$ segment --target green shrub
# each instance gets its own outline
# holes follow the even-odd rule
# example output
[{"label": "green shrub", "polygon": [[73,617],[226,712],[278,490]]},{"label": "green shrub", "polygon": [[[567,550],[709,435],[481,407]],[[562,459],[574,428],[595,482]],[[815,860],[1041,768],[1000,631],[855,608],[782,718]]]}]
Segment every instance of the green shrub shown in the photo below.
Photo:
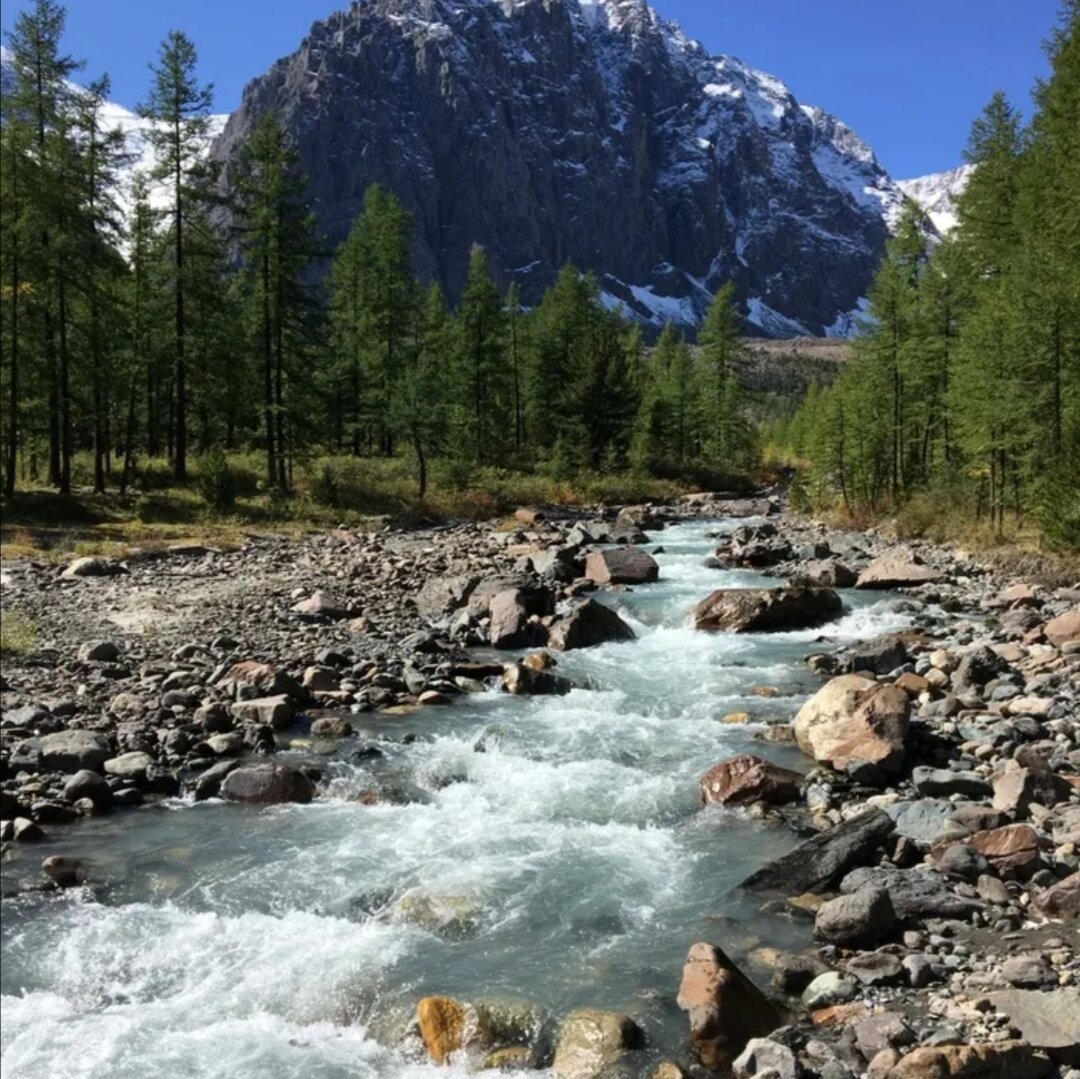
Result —
[{"label": "green shrub", "polygon": [[31,651],[36,644],[37,636],[36,626],[32,620],[18,611],[1,611],[0,616],[0,655],[11,657],[23,655]]},{"label": "green shrub", "polygon": [[197,484],[200,495],[207,507],[216,512],[223,512],[232,508],[236,498],[236,479],[224,451],[216,447],[203,454],[199,459],[197,469]]}]

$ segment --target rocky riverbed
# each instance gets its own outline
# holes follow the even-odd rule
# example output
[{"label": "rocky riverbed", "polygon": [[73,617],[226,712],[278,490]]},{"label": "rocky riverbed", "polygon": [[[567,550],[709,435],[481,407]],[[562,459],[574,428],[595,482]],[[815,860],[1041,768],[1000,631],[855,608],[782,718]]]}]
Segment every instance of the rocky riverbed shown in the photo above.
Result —
[{"label": "rocky riverbed", "polygon": [[[320,1042],[314,1070],[286,1055],[259,1074],[413,1075],[435,1067],[547,1070],[559,1079],[712,1074],[806,1077],[1077,1076],[1080,1065],[1080,592],[1007,578],[958,552],[834,530],[782,513],[779,500],[701,497],[678,504],[563,513],[522,510],[511,523],[251,541],[233,552],[191,546],[119,562],[82,559],[63,570],[26,561],[3,566],[4,606],[34,620],[35,650],[4,663],[0,725],[4,860],[5,1064],[17,1074],[128,1074],[115,1049],[80,1063],[47,1018],[50,1007],[100,1019],[117,1008],[162,1008],[178,960],[171,958],[145,983],[130,976],[146,959],[118,942],[130,911],[150,921],[182,909],[175,937],[199,940],[198,911],[221,909],[217,888],[298,828],[341,827],[367,834],[362,812],[398,837],[421,826],[406,875],[400,845],[366,868],[375,883],[351,896],[347,923],[369,934],[402,924],[440,950],[383,993],[379,969],[361,971],[348,1012],[364,1037],[353,1045],[349,1017],[308,1008],[287,1044],[316,1038],[310,1022],[332,1022],[337,1057]],[[408,815],[432,807],[521,834],[485,861],[479,836],[458,859],[494,879],[515,864],[502,906],[470,897],[475,881],[433,892],[423,870],[456,842]],[[191,844],[208,852],[167,887],[138,878],[148,852]],[[272,913],[271,936],[315,899],[267,905],[247,880],[235,914]],[[524,907],[510,901],[531,858],[556,874]],[[568,807],[549,819],[502,800],[518,790]],[[305,871],[330,876],[353,855],[337,846]],[[57,948],[80,964],[79,978],[49,974]],[[727,871],[715,867],[716,828],[730,842]],[[582,947],[597,981],[570,975]],[[180,1054],[184,1074],[218,1074]],[[637,938],[640,964],[614,953]],[[135,854],[124,845],[141,831],[148,838]],[[398,935],[378,946],[392,962]],[[566,817],[574,828],[548,850]],[[519,956],[510,942],[538,936]]]}]

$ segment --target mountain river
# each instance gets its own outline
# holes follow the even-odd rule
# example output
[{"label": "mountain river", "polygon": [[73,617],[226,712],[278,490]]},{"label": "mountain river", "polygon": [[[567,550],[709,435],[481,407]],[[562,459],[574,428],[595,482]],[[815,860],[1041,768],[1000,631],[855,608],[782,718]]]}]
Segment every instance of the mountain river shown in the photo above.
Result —
[{"label": "mountain river", "polygon": [[[749,572],[707,568],[713,534],[745,521],[679,524],[653,536],[662,577],[656,584],[605,596],[636,629],[638,640],[564,655],[559,669],[583,686],[566,697],[513,698],[492,691],[404,717],[350,716],[359,730],[333,754],[314,758],[330,778],[329,793],[310,805],[260,809],[179,800],[58,828],[26,857],[69,853],[89,861],[99,887],[7,899],[2,919],[2,1068],[5,1079],[168,1079],[181,1078],[407,1079],[464,1076],[465,1063],[436,1069],[407,1034],[418,997],[439,992],[467,999],[523,999],[558,1016],[583,1005],[625,1012],[637,1018],[649,1038],[640,1073],[665,1055],[681,1056],[687,1027],[673,1000],[687,947],[709,939],[743,961],[753,947],[805,944],[806,928],[760,910],[761,899],[740,895],[736,883],[798,841],[788,828],[751,819],[745,812],[699,807],[698,778],[719,759],[748,750],[804,771],[810,763],[791,747],[750,740],[770,716],[787,719],[818,683],[802,662],[805,653],[909,625],[901,604],[880,595],[846,592],[849,614],[819,630],[763,635],[708,634],[688,628],[687,610],[715,588],[777,583]],[[374,778],[405,795],[399,804],[365,805],[355,798]],[[719,722],[731,711],[747,711],[758,721],[745,726]],[[357,742],[378,744],[383,758],[354,758]],[[777,686],[778,697],[756,696],[755,686]]]}]

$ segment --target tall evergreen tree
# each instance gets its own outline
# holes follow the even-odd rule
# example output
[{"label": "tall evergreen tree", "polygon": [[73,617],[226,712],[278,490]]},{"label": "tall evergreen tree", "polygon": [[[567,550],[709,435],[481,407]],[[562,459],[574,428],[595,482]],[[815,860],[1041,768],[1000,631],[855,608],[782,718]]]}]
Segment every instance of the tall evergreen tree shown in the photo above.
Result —
[{"label": "tall evergreen tree", "polygon": [[150,92],[138,112],[153,123],[147,136],[157,155],[153,178],[168,185],[173,258],[172,293],[174,309],[173,461],[175,478],[181,483],[187,479],[188,430],[188,347],[190,330],[185,302],[190,285],[190,274],[185,261],[190,242],[185,229],[196,206],[207,199],[207,174],[204,157],[213,87],[200,84],[196,75],[197,55],[194,45],[184,33],[170,30],[162,45],[157,62],[151,67],[153,78]]}]

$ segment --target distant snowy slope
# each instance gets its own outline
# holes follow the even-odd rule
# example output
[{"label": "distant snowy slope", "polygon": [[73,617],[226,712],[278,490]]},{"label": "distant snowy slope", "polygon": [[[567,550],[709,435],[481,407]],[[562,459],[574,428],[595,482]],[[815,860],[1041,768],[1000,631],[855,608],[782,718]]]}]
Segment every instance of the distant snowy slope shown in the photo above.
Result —
[{"label": "distant snowy slope", "polygon": [[972,165],[964,165],[950,171],[932,174],[914,179],[898,181],[896,185],[904,194],[915,202],[927,213],[935,227],[942,236],[946,235],[956,227],[955,200],[966,187],[974,168]]},{"label": "distant snowy slope", "polygon": [[[131,187],[136,172],[149,172],[155,165],[154,151],[147,136],[153,124],[131,110],[110,100],[103,105],[101,121],[104,129],[118,129],[123,132],[126,146],[130,159],[121,174],[115,196],[118,204],[126,219],[131,207]],[[15,74],[12,64],[12,55],[6,46],[0,45],[0,90],[6,95],[15,90]],[[215,137],[222,131],[228,118],[226,114],[211,115],[206,143],[207,150]],[[150,190],[150,202],[159,209],[168,205],[168,191],[163,185]],[[83,89],[73,82],[72,87],[77,91]]]}]

